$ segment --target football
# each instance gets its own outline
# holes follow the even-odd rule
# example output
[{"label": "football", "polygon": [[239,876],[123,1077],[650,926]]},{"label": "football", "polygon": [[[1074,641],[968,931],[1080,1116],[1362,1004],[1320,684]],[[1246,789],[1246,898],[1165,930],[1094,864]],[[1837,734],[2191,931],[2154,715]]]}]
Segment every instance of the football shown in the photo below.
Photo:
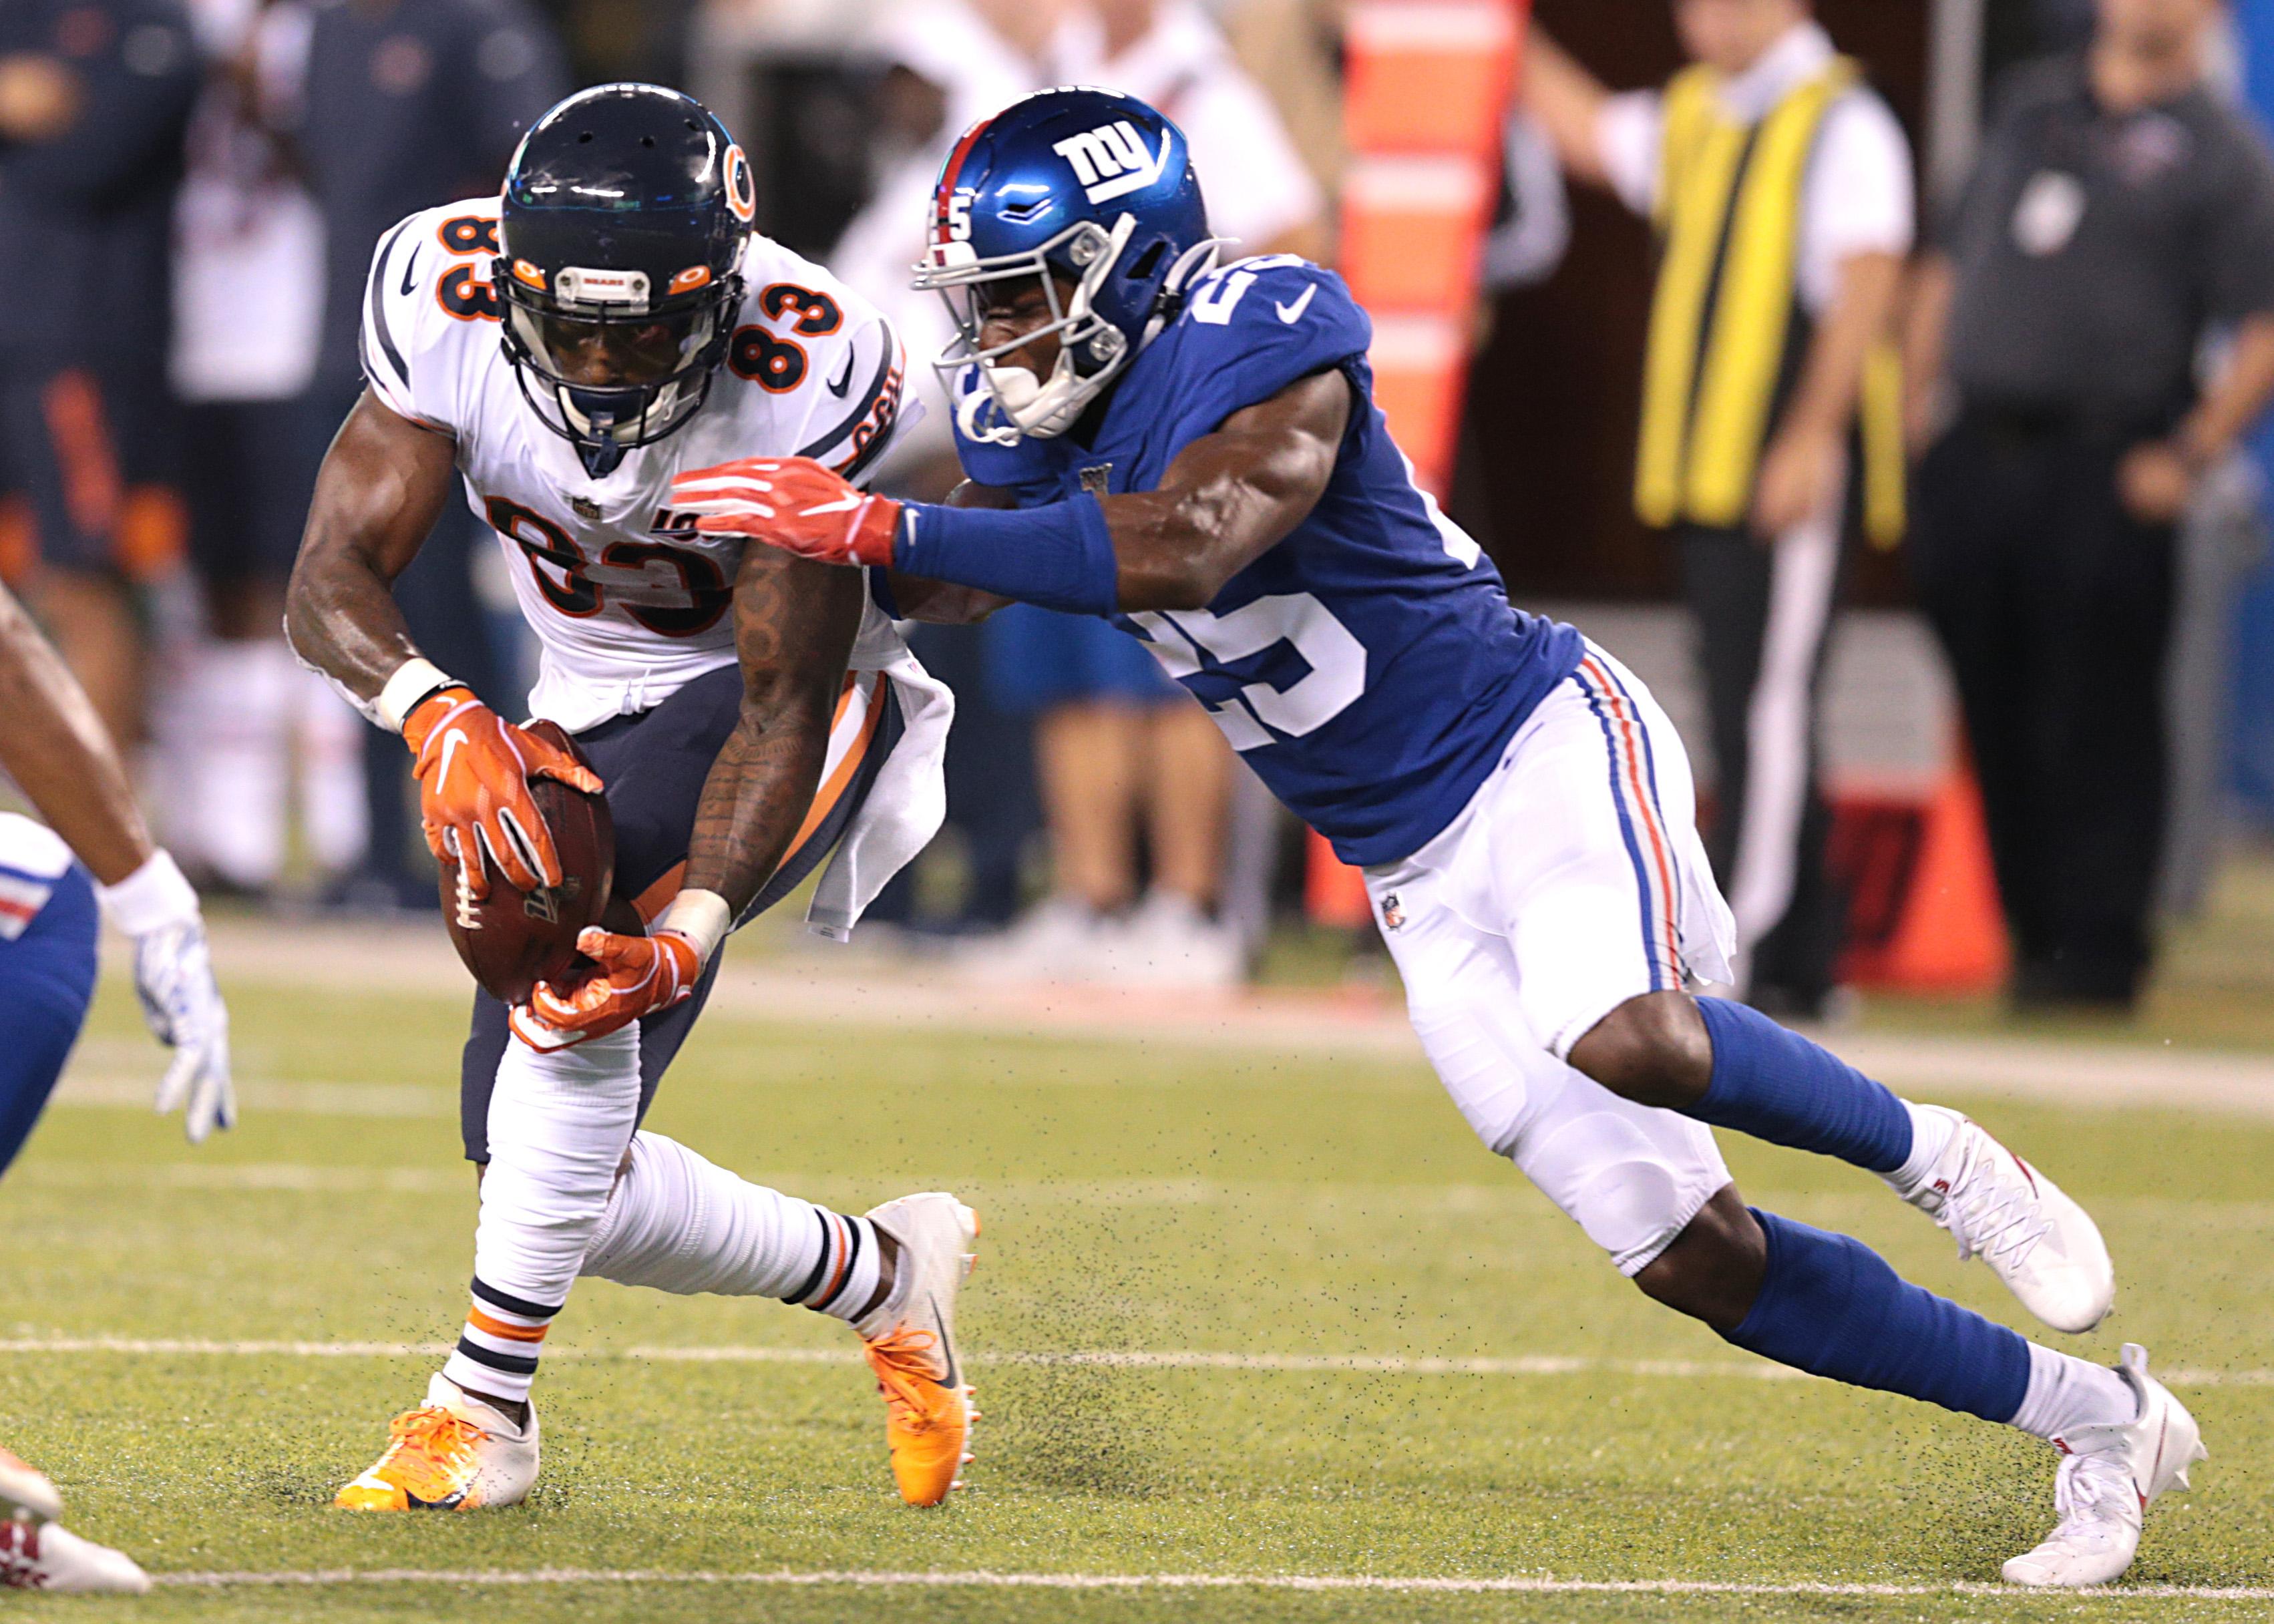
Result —
[{"label": "football", "polygon": [[[460,957],[482,988],[510,1006],[525,1001],[539,980],[558,980],[578,961],[576,942],[583,928],[601,922],[613,886],[614,833],[611,812],[604,796],[585,793],[549,778],[530,779],[532,797],[552,835],[564,876],[561,885],[524,892],[492,870],[488,896],[477,901],[462,884],[460,865],[445,861],[440,868],[440,902],[450,936]],[[574,739],[553,721],[530,723],[527,730],[585,761]]]}]

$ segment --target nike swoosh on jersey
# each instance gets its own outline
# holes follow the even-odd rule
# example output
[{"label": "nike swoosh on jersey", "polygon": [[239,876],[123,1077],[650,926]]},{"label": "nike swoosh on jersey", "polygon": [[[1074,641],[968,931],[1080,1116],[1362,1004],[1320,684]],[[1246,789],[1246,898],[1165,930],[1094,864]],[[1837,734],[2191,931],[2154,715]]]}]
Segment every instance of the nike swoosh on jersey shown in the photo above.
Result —
[{"label": "nike swoosh on jersey", "polygon": [[832,394],[840,398],[844,398],[848,390],[855,364],[855,357],[849,348],[843,368],[837,380],[826,381],[826,386]]},{"label": "nike swoosh on jersey", "polygon": [[419,252],[418,247],[414,246],[408,261],[400,290],[403,296],[409,296],[414,291]]},{"label": "nike swoosh on jersey", "polygon": [[1283,323],[1291,325],[1301,318],[1318,289],[1314,283],[1306,287],[1302,294],[1291,304],[1275,302],[1275,310]]}]

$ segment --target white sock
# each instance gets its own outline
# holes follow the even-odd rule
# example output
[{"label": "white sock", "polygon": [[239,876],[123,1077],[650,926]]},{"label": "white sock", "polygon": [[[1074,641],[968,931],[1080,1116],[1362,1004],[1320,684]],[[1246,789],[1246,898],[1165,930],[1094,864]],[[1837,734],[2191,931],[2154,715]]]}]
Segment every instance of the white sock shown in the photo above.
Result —
[{"label": "white sock", "polygon": [[540,1053],[515,1037],[500,1065],[487,1123],[492,1161],[484,1177],[477,1235],[473,1302],[462,1337],[442,1373],[463,1390],[507,1400],[526,1399],[549,1325],[564,1305],[601,1220],[636,1122],[639,1091],[638,1023],[568,1049]]},{"label": "white sock", "polygon": [[582,1267],[585,1275],[671,1292],[768,1297],[803,1305],[849,1322],[875,1293],[881,1269],[875,1225],[743,1180],[666,1136],[643,1131],[633,1138],[631,1169],[620,1182]]},{"label": "white sock", "polygon": [[297,689],[300,816],[308,847],[319,868],[328,875],[344,873],[361,861],[368,844],[368,805],[365,791],[363,748],[365,723],[320,676],[295,670],[292,676]]},{"label": "white sock", "polygon": [[2048,1441],[2077,1427],[2128,1423],[2138,1415],[2139,1397],[2115,1370],[2029,1342],[2030,1373],[2023,1402],[2009,1424]]},{"label": "white sock", "polygon": [[1901,1101],[1910,1119],[1915,1140],[1910,1154],[1901,1166],[1885,1177],[1900,1191],[1909,1192],[1921,1182],[1946,1148],[1957,1128],[1954,1119],[1940,1111],[1924,1109],[1906,1100]]},{"label": "white sock", "polygon": [[292,681],[289,655],[278,643],[215,642],[197,650],[191,680],[205,736],[198,770],[200,822],[198,848],[221,876],[242,885],[259,887],[273,883],[283,867],[288,707]]}]

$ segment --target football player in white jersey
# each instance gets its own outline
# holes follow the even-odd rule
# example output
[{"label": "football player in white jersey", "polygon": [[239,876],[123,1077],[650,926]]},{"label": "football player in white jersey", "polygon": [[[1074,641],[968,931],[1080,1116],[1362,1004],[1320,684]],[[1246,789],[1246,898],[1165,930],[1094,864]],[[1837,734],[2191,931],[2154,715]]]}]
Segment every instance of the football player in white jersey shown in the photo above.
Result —
[{"label": "football player in white jersey", "polygon": [[[527,786],[532,776],[606,788],[618,837],[610,917],[579,942],[599,969],[511,1011],[481,994],[463,1072],[467,1155],[484,1168],[471,1310],[454,1355],[337,1504],[368,1511],[510,1505],[526,1496],[538,1470],[538,1422],[528,1399],[544,1337],[580,1274],[677,1292],[771,1296],[842,1319],[859,1333],[886,1400],[894,1477],[908,1502],[937,1504],[955,1484],[972,1418],[951,1324],[977,1220],[949,1194],[909,1195],[854,1218],[748,1184],[637,1124],[710,986],[722,938],[834,853],[809,917],[836,936],[937,827],[949,696],[910,657],[862,579],[696,529],[670,499],[674,478],[758,452],[802,453],[861,479],[900,418],[905,357],[888,324],[826,272],[755,234],[751,169],[720,123],[689,97],[631,83],[579,93],[538,120],[513,159],[501,195],[413,214],[380,241],[363,312],[366,389],[328,454],[289,597],[288,631],[297,650],[411,748],[429,845],[478,897],[498,875],[523,891],[565,877]],[[529,709],[575,734],[588,767],[493,712],[413,646],[389,590],[459,482],[502,546],[543,659]]]}]

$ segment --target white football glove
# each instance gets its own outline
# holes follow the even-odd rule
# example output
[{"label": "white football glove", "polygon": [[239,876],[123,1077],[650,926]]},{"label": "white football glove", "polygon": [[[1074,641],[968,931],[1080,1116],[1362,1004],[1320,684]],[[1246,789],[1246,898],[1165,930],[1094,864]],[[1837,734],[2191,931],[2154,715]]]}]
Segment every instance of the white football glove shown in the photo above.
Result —
[{"label": "white football glove", "polygon": [[135,939],[134,974],[138,996],[153,1035],[177,1053],[156,1089],[155,1109],[163,1114],[185,1108],[184,1128],[191,1143],[201,1143],[215,1130],[235,1125],[236,1108],[230,1060],[227,1011],[213,974],[208,944],[195,896],[169,855],[162,851],[128,878],[102,892],[111,919]]}]

